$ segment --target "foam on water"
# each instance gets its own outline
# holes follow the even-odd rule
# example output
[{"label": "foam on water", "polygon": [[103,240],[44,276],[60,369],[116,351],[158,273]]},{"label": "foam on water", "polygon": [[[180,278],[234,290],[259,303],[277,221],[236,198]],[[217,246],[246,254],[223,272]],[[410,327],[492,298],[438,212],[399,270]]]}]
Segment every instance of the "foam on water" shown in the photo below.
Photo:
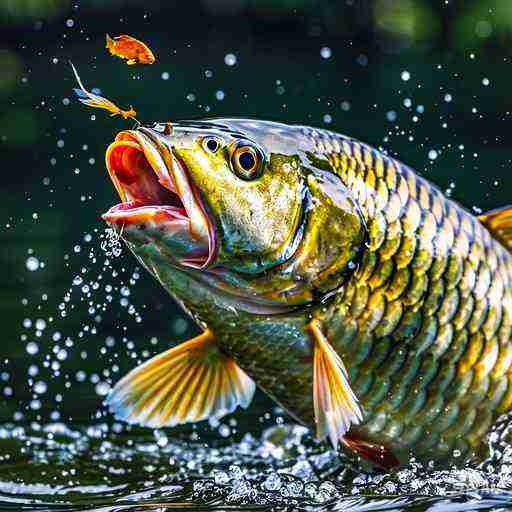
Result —
[{"label": "foam on water", "polygon": [[221,444],[202,443],[168,437],[165,432],[134,429],[118,424],[96,423],[77,428],[61,423],[39,424],[22,425],[7,424],[0,427],[0,510],[16,510],[22,504],[36,509],[67,511],[89,509],[107,511],[136,510],[168,510],[182,507],[215,510],[219,507],[291,509],[306,510],[415,510],[450,511],[450,505],[460,510],[494,509],[511,505],[512,451],[503,439],[511,427],[501,425],[493,439],[493,454],[489,460],[477,467],[447,470],[428,469],[414,463],[394,474],[367,474],[352,468],[333,452],[312,440],[306,428],[292,425],[281,425],[268,429],[258,439],[247,433],[240,441]]}]

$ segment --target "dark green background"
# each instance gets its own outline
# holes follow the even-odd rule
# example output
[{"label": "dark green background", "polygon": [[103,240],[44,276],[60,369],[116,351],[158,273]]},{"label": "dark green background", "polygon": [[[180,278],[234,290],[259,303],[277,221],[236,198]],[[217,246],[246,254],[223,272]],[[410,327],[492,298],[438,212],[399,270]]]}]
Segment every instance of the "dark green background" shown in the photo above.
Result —
[{"label": "dark green background", "polygon": [[[80,105],[72,95],[74,84],[68,60],[75,62],[87,87],[100,87],[103,94],[125,108],[132,103],[143,121],[230,115],[270,119],[328,127],[385,148],[415,168],[468,207],[488,209],[509,203],[512,179],[510,175],[512,87],[511,79],[512,3],[508,0],[483,1],[362,0],[330,1],[253,0],[127,1],[5,0],[0,3],[0,272],[0,421],[11,420],[15,412],[47,421],[52,411],[59,411],[61,419],[84,420],[97,417],[101,401],[89,379],[119,365],[115,379],[134,366],[145,348],[153,354],[196,333],[194,326],[176,330],[177,307],[144,271],[128,299],[143,316],[140,324],[119,303],[121,282],[127,284],[136,264],[126,250],[114,261],[91,299],[87,299],[71,281],[86,267],[85,281],[96,280],[105,257],[98,238],[105,228],[98,216],[117,200],[103,165],[103,152],[117,131],[131,124]],[[157,53],[157,62],[151,67],[128,67],[103,49],[105,33],[129,33],[146,41]],[[36,364],[40,374],[33,379],[47,382],[49,390],[40,396],[41,410],[27,408],[34,396],[28,368]],[[104,304],[107,281],[118,287],[99,323],[88,312],[89,302]],[[64,346],[66,336],[74,341],[57,375],[43,364],[55,360],[54,345]],[[243,428],[252,429],[272,404],[260,395]],[[44,318],[48,325],[38,339],[34,327],[22,327],[25,319]],[[25,264],[31,249],[46,267],[30,273]],[[70,287],[72,291],[66,319],[59,316],[59,305]],[[29,357],[25,347],[29,341],[38,341],[39,354]],[[237,65],[230,67],[223,62],[227,52],[237,55]],[[116,337],[115,345],[102,352],[107,335]],[[319,53],[323,46],[331,48],[332,56],[325,60]],[[76,373],[81,370],[87,373],[86,382],[77,382]],[[440,154],[433,162],[427,155],[432,148]],[[59,342],[51,340],[55,330],[64,336]],[[214,93],[223,90],[226,98],[218,102]],[[396,111],[396,121],[389,122],[387,112]],[[91,243],[82,241],[86,233],[94,235]],[[403,70],[411,73],[408,82],[402,79]],[[155,346],[149,342],[155,335],[161,341]],[[326,113],[332,117],[332,123],[323,122]],[[98,262],[88,259],[91,248]],[[406,97],[412,100],[412,108],[404,105]],[[96,334],[83,329],[96,326]],[[131,350],[123,336],[135,344]]]}]

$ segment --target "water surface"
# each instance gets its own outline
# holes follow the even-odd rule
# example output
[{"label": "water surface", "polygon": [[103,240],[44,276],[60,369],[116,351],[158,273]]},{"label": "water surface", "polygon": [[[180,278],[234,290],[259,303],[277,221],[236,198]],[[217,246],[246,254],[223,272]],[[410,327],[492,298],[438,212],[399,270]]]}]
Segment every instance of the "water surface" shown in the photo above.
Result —
[{"label": "water surface", "polygon": [[0,474],[0,510],[95,511],[164,511],[185,508],[191,510],[329,510],[358,511],[375,510],[410,511],[498,510],[512,505],[512,492],[506,490],[512,482],[512,450],[497,451],[504,446],[497,441],[493,458],[477,468],[443,470],[425,469],[414,463],[392,475],[367,474],[350,467],[336,454],[313,442],[303,427],[282,425],[267,429],[258,439],[247,433],[239,442],[218,442],[212,437],[203,441],[172,438],[162,431],[148,432],[125,429],[122,425],[101,423],[70,427],[62,423],[33,424],[25,426],[4,425],[0,430],[1,465]]}]

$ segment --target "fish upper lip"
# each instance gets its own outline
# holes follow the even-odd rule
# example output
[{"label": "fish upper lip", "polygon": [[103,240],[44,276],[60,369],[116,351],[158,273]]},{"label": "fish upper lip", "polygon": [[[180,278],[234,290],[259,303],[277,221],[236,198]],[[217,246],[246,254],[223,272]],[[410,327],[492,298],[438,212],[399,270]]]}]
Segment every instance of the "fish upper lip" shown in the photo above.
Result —
[{"label": "fish upper lip", "polygon": [[[184,258],[179,261],[182,265],[198,269],[204,269],[210,266],[217,256],[217,245],[215,228],[200,199],[198,191],[190,178],[185,165],[174,153],[172,147],[164,146],[159,141],[150,136],[150,132],[141,127],[137,130],[126,130],[119,133],[107,150],[105,157],[107,170],[122,202],[110,209],[101,217],[108,222],[136,221],[142,217],[151,217],[163,214],[178,222],[188,218],[190,222],[190,229],[191,235],[199,239],[208,240],[208,256],[204,258]],[[164,204],[154,204],[134,200],[118,178],[111,164],[111,154],[121,143],[125,146],[132,145],[142,152],[162,187],[179,197],[183,208]]]}]

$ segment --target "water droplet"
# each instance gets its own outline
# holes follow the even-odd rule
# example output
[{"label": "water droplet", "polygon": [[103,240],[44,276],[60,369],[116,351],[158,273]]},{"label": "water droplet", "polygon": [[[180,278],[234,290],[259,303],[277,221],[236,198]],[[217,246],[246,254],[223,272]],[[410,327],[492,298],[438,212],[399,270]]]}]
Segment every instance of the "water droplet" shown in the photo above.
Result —
[{"label": "water droplet", "polygon": [[34,385],[33,389],[36,394],[44,394],[47,390],[47,384],[43,381],[37,381]]},{"label": "water droplet", "polygon": [[37,330],[41,330],[41,331],[45,329],[46,327],[46,323],[44,319],[37,319],[35,323],[35,326]]},{"label": "water droplet", "polygon": [[109,392],[111,388],[109,384],[107,382],[101,381],[96,384],[95,388],[95,392],[100,396],[106,396]]},{"label": "water droplet", "polygon": [[33,342],[29,342],[26,346],[26,350],[28,354],[33,355],[37,354],[39,351],[39,347],[37,343]]},{"label": "water droplet", "polygon": [[229,53],[225,55],[224,60],[225,64],[229,66],[234,66],[237,62],[237,57],[233,53]]},{"label": "water droplet", "polygon": [[391,110],[386,113],[386,117],[388,121],[393,122],[397,119],[397,114],[395,111]]},{"label": "water droplet", "polygon": [[40,264],[39,259],[33,256],[29,256],[31,257],[28,257],[25,264],[27,269],[30,271],[35,271],[39,269],[40,268]]},{"label": "water droplet", "polygon": [[329,59],[332,55],[332,49],[326,46],[321,48],[320,53],[321,57],[325,59]]},{"label": "water droplet", "polygon": [[438,155],[438,152],[436,150],[432,149],[428,152],[428,157],[430,160],[434,160],[437,159]]}]

